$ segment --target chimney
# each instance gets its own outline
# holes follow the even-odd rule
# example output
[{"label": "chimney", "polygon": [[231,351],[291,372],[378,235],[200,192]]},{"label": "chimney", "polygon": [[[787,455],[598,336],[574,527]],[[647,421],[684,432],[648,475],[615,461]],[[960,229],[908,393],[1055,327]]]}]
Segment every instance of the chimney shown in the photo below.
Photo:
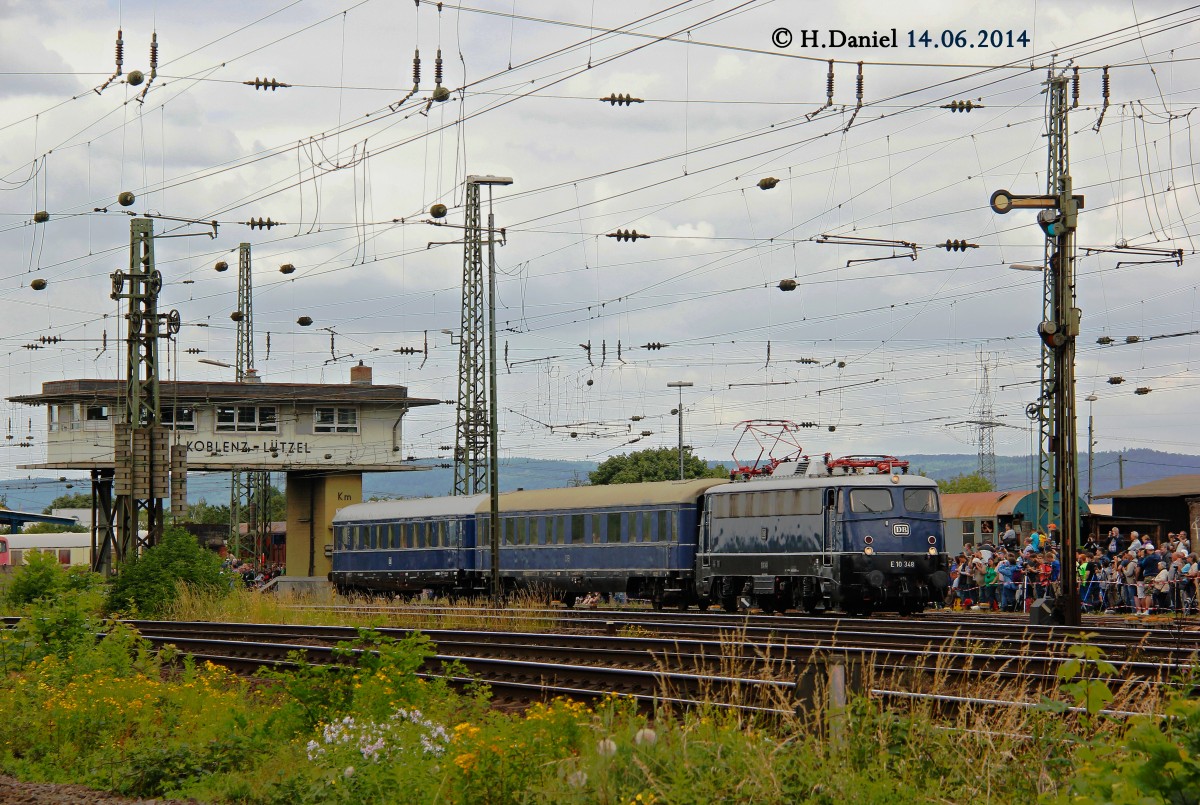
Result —
[{"label": "chimney", "polygon": [[350,383],[353,385],[367,386],[372,385],[372,368],[364,365],[363,361],[360,360],[357,366],[352,366],[350,372]]}]

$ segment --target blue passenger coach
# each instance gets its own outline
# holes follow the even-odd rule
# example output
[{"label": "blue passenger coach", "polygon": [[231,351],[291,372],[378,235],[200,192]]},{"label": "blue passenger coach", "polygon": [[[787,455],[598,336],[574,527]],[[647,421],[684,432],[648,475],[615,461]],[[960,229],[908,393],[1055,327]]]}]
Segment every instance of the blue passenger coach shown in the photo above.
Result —
[{"label": "blue passenger coach", "polygon": [[372,502],[350,505],[339,511],[333,520],[334,549],[330,579],[339,589],[412,592],[430,589],[445,593],[470,593],[474,588],[476,513],[481,505],[487,506],[487,495]]},{"label": "blue passenger coach", "polygon": [[[560,594],[564,603],[571,606],[579,595],[589,592],[619,592],[656,602],[692,600],[696,540],[703,491],[725,482],[718,479],[593,486],[512,492],[500,496],[501,539],[500,570],[507,587],[539,587]],[[478,536],[474,567],[488,569],[492,565],[488,533],[489,513],[479,514],[476,530]]]}]

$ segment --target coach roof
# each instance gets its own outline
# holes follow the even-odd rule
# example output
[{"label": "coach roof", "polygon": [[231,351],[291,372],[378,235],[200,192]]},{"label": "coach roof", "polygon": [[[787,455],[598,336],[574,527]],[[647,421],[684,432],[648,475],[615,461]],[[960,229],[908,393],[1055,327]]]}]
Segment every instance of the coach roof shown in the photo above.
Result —
[{"label": "coach roof", "polygon": [[[729,482],[723,479],[709,478],[695,480],[603,485],[509,492],[500,495],[500,508],[504,512],[533,511],[652,506],[687,503],[694,503],[706,489]],[[487,508],[484,504],[480,513],[486,513]]]},{"label": "coach roof", "polygon": [[335,523],[386,521],[401,519],[472,515],[478,511],[487,509],[487,494],[478,495],[366,502],[347,506],[340,510],[333,519]]}]

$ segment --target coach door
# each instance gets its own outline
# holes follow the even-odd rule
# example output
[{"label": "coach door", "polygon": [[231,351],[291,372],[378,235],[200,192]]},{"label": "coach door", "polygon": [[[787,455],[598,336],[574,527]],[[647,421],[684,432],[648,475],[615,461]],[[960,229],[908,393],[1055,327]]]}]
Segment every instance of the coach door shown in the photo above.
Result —
[{"label": "coach door", "polygon": [[834,488],[824,489],[824,503],[823,507],[824,517],[824,525],[821,544],[821,560],[823,566],[828,567],[832,566],[832,557],[835,545],[840,543],[841,522],[837,512],[837,498],[838,490]]}]

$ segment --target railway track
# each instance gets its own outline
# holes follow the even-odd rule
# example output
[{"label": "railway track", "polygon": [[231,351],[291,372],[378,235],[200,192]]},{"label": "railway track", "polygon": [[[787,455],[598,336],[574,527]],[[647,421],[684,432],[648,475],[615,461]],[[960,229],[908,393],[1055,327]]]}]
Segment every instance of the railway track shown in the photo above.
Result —
[{"label": "railway track", "polygon": [[[559,630],[538,632],[422,628],[437,648],[421,672],[428,677],[447,677],[447,666],[465,669],[465,675],[450,674],[452,682],[484,681],[503,700],[515,702],[558,696],[591,699],[617,693],[648,702],[686,704],[705,702],[758,710],[782,711],[813,693],[831,661],[853,668],[862,688],[952,698],[982,681],[1005,686],[1014,701],[1033,702],[1057,684],[1056,675],[1076,631],[988,619],[853,619],[735,616],[716,613],[533,610],[531,616],[559,615]],[[334,663],[333,646],[359,637],[355,627],[197,622],[129,621],[154,645],[172,644],[190,655],[248,673],[263,667],[289,667],[291,652],[301,652],[309,663]],[[1157,688],[1190,671],[1200,653],[1200,632],[1112,627],[1091,640],[1117,667],[1120,684]],[[380,634],[399,639],[411,632],[402,628],[376,628]]]},{"label": "railway track", "polygon": [[[616,692],[645,700],[704,701],[771,709],[796,699],[829,662],[836,661],[859,669],[859,678],[887,679],[890,687],[925,694],[952,692],[984,679],[1022,690],[1032,701],[1056,684],[1056,671],[1067,655],[1066,635],[991,636],[987,642],[954,632],[914,629],[898,622],[879,632],[860,628],[826,630],[721,624],[705,629],[692,623],[692,632],[681,636],[679,623],[667,622],[658,634],[653,621],[639,620],[644,635],[613,634],[614,621],[604,621],[602,629],[571,633],[423,629],[438,648],[423,672],[440,676],[442,666],[455,661],[473,677],[510,694],[539,697],[559,695],[593,698]],[[235,667],[283,663],[289,651],[305,651],[313,662],[329,662],[331,646],[358,636],[352,627],[155,622],[132,622],[156,644],[173,643],[187,653]],[[1198,645],[1161,644],[1127,635],[1126,639],[1098,643],[1106,650],[1124,683],[1158,687],[1191,668]],[[409,630],[381,628],[379,634],[400,638]]]}]

